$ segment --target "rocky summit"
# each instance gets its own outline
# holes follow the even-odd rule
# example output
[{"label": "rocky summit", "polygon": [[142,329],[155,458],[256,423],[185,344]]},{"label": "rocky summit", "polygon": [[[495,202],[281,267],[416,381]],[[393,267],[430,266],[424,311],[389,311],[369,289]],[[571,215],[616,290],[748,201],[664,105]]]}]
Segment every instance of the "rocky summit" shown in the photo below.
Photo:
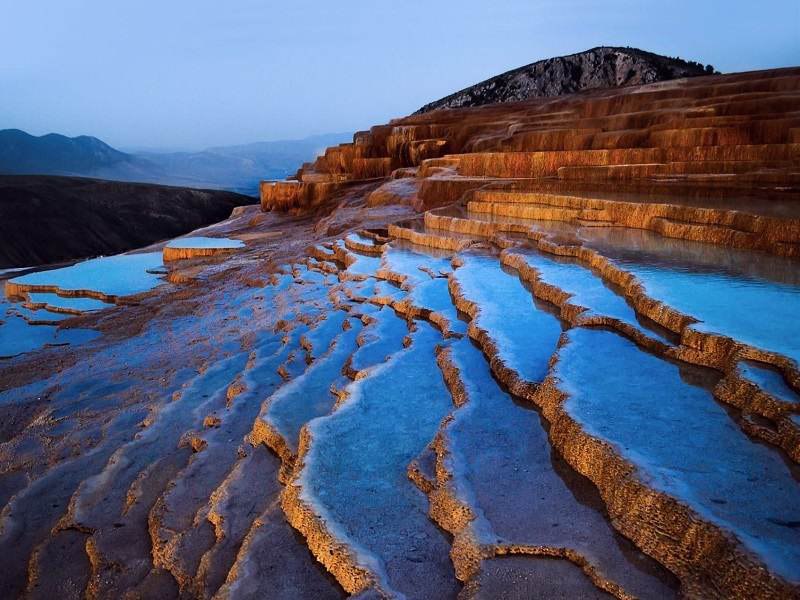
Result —
[{"label": "rocky summit", "polygon": [[139,250],[45,270],[5,272],[0,322],[0,591],[1,597],[182,598],[797,598],[800,588],[800,68],[653,81],[635,54],[601,48],[552,69],[600,61],[599,74],[565,79],[558,95],[514,102],[426,111],[354,134],[353,142],[332,147],[288,180],[261,183],[261,206],[238,207],[227,221]]},{"label": "rocky summit", "polygon": [[638,85],[714,73],[714,66],[660,55],[628,47],[598,47],[585,51],[565,56],[546,59],[503,73],[423,106],[417,114],[439,109],[478,106],[497,103],[522,101],[530,98],[559,96],[585,90]]}]

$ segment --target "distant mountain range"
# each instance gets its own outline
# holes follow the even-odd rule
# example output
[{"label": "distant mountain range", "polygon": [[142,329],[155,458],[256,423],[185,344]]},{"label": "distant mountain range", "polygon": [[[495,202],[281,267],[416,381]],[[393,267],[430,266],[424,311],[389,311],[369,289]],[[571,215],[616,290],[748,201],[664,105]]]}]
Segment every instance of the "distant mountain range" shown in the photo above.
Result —
[{"label": "distant mountain range", "polygon": [[713,66],[657,54],[630,47],[609,47],[604,46],[569,55],[541,60],[498,75],[423,106],[415,114],[441,109],[477,106],[489,104],[520,101],[537,97],[550,97],[578,92],[583,90],[647,84],[654,82],[716,73]]},{"label": "distant mountain range", "polygon": [[29,174],[75,176],[112,180],[153,183],[188,187],[227,190],[250,195],[258,195],[258,184],[261,179],[282,179],[291,174],[304,162],[312,159],[327,147],[351,140],[353,135],[343,133],[320,135],[298,140],[259,142],[245,145],[211,148],[198,152],[175,152],[167,153],[145,152],[130,153],[122,152],[91,136],[68,137],[53,133],[37,137],[17,129],[0,130],[0,174]]}]

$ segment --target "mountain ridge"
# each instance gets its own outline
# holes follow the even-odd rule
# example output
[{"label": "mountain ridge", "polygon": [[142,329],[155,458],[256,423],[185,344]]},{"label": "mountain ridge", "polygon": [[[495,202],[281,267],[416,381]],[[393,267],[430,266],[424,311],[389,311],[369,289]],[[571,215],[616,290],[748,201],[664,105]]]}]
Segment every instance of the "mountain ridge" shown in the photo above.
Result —
[{"label": "mountain ridge", "polygon": [[16,174],[35,173],[37,169],[46,169],[50,171],[63,171],[65,175],[77,170],[107,166],[126,161],[131,156],[112,147],[96,137],[85,135],[70,137],[55,133],[50,133],[40,136],[34,136],[20,129],[0,129],[0,172],[7,174]]},{"label": "mountain ridge", "polygon": [[294,172],[303,162],[313,159],[316,153],[330,145],[349,140],[351,134],[338,133],[317,135],[297,140],[279,140],[229,146],[218,146],[195,152],[122,152],[96,137],[85,135],[70,137],[55,133],[34,136],[20,129],[0,129],[0,174],[15,175],[46,175],[84,177],[108,180],[148,183],[205,189],[219,189],[256,196],[259,181],[264,178],[283,178]]}]

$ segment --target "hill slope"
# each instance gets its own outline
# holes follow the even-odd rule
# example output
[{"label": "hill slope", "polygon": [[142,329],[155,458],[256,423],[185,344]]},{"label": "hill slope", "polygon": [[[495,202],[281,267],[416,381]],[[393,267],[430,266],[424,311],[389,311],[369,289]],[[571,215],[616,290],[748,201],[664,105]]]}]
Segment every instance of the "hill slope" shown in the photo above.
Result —
[{"label": "hill slope", "polygon": [[613,47],[599,47],[567,56],[546,59],[503,73],[423,106],[415,114],[427,112],[432,110],[518,101],[538,97],[558,96],[583,90],[645,84],[666,80],[713,73],[711,65],[704,68],[701,64],[663,56],[633,48]]},{"label": "hill slope", "polygon": [[90,256],[118,253],[182,234],[226,218],[236,206],[254,203],[254,198],[224,191],[188,189],[156,185],[51,176],[0,176],[0,268],[37,265]]}]

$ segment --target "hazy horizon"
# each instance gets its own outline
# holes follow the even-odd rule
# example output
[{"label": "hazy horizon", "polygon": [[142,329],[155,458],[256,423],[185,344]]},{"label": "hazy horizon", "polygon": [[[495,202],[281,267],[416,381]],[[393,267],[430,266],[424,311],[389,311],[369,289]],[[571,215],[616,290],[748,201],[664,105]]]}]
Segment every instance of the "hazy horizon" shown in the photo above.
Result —
[{"label": "hazy horizon", "polygon": [[679,1],[670,3],[619,0],[598,4],[586,0],[525,2],[514,0],[499,6],[476,1],[428,4],[415,0],[394,6],[360,0],[344,6],[308,1],[268,6],[257,0],[243,0],[225,8],[209,0],[162,3],[147,0],[131,5],[84,0],[68,3],[46,0],[5,4],[0,35],[0,128],[19,128],[33,134],[93,135],[120,149],[189,150],[270,140],[302,139],[313,135],[362,129],[414,111],[422,105],[491,76],[545,58],[577,52],[599,45],[630,46],[712,65],[724,72],[793,66],[800,63],[800,3],[784,0],[724,3]]},{"label": "hazy horizon", "polygon": [[[262,139],[244,143],[229,144],[199,147],[167,146],[157,146],[153,147],[144,145],[120,146],[110,145],[116,150],[131,154],[162,154],[185,153],[191,154],[218,149],[232,149],[240,147],[256,146],[260,144],[273,144],[302,142],[316,139],[325,140],[326,138],[348,136],[351,132],[340,131],[315,134],[296,138]],[[41,133],[36,133],[16,127],[0,127],[0,132],[11,130],[18,130],[36,137],[44,137],[48,135],[63,135],[72,139],[83,136],[94,137],[103,142],[108,143],[104,138],[88,133],[81,133],[73,135],[68,135],[58,131],[45,131]],[[319,151],[323,152],[327,146],[322,145]]]}]

